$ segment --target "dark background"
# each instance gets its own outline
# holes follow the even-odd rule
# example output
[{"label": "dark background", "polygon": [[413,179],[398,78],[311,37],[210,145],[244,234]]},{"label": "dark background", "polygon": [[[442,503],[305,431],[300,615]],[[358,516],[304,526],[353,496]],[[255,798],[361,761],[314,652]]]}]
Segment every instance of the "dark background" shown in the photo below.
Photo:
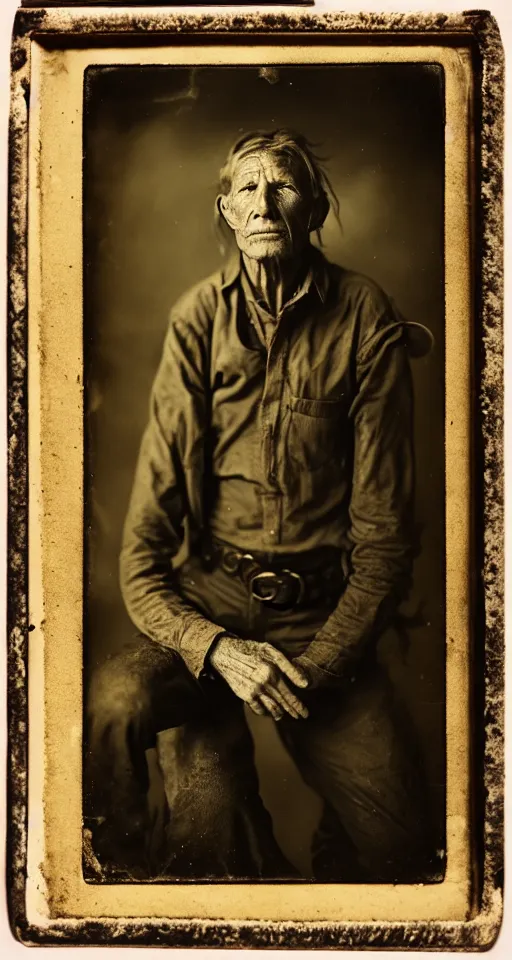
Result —
[{"label": "dark background", "polygon": [[[407,645],[391,632],[381,641],[381,653],[417,726],[424,745],[440,847],[444,845],[444,489],[443,90],[442,70],[433,66],[404,64],[279,68],[277,83],[260,76],[257,68],[205,68],[197,70],[154,67],[90,69],[87,75],[84,138],[85,341],[87,430],[86,481],[88,489],[86,535],[86,669],[119,646],[132,628],[122,605],[117,573],[120,538],[141,434],[146,421],[149,392],[158,361],[171,305],[182,292],[218,267],[222,261],[212,223],[217,177],[231,143],[247,130],[292,126],[307,136],[326,160],[330,178],[340,202],[342,231],[331,213],[322,234],[327,257],[366,274],[381,284],[407,318],[429,326],[437,346],[428,357],[414,361],[417,480],[417,518],[422,530],[422,549],[415,566],[414,587],[405,612],[422,612],[422,623],[408,631]],[[289,857],[307,873],[309,836],[319,814],[319,801],[301,782],[278,741],[270,720],[253,723],[262,791],[274,818],[276,833]]]}]

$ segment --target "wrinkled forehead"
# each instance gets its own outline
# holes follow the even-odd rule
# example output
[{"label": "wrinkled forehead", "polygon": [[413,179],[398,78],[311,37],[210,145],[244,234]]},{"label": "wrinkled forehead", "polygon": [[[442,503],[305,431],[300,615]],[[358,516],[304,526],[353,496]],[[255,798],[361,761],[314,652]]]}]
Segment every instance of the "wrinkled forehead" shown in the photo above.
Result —
[{"label": "wrinkled forehead", "polygon": [[246,182],[257,181],[263,177],[270,182],[284,179],[291,180],[299,187],[301,178],[298,160],[293,162],[292,158],[272,150],[259,149],[242,154],[234,159],[232,170],[232,189],[237,189]]}]

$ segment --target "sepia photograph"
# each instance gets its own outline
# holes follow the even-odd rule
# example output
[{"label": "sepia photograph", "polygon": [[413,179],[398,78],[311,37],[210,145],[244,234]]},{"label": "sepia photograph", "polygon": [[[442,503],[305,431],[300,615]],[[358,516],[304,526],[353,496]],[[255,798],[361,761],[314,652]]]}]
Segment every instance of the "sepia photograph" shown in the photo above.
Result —
[{"label": "sepia photograph", "polygon": [[11,122],[11,493],[11,842],[10,906],[14,934],[25,943],[331,947],[339,945],[484,949],[498,933],[501,914],[501,482],[499,472],[501,379],[500,112],[487,109],[502,80],[500,39],[489,15],[387,20],[388,32],[358,16],[329,21],[317,14],[242,15],[249,39],[227,12],[213,24],[200,13],[110,11],[101,23],[89,10],[21,12],[14,35]]},{"label": "sepia photograph", "polygon": [[435,65],[366,65],[238,68],[91,68],[86,77],[84,126],[86,474],[86,614],[87,738],[84,803],[89,879],[209,878],[312,879],[327,882],[435,882],[444,873],[444,665],[445,661],[443,361],[443,71]]}]

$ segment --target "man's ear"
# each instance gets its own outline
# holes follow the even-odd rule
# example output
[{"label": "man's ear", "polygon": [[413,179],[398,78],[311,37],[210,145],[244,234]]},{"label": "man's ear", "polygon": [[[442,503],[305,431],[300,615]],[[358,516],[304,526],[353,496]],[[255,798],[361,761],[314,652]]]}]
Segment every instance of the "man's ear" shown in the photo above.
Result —
[{"label": "man's ear", "polygon": [[311,213],[309,229],[313,232],[321,229],[329,212],[330,204],[327,195],[323,189],[314,201]]},{"label": "man's ear", "polygon": [[221,194],[217,197],[216,202],[217,208],[220,216],[224,218],[227,223],[232,230],[237,230],[237,224],[232,214],[229,204],[228,199],[226,195]]}]

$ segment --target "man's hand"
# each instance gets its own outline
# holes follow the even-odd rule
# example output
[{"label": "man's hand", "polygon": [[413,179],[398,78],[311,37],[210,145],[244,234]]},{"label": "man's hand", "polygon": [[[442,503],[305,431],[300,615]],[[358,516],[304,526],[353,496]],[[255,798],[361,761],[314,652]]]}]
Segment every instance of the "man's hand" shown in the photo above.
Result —
[{"label": "man's hand", "polygon": [[227,635],[219,639],[210,655],[210,662],[215,669],[226,681],[236,695],[249,705],[255,714],[264,715],[269,714],[276,720],[281,719],[285,712],[295,719],[308,717],[308,710],[289,687],[287,680],[302,688],[308,686],[308,680],[304,671],[289,661],[286,656],[269,644],[242,640],[236,637]]}]

